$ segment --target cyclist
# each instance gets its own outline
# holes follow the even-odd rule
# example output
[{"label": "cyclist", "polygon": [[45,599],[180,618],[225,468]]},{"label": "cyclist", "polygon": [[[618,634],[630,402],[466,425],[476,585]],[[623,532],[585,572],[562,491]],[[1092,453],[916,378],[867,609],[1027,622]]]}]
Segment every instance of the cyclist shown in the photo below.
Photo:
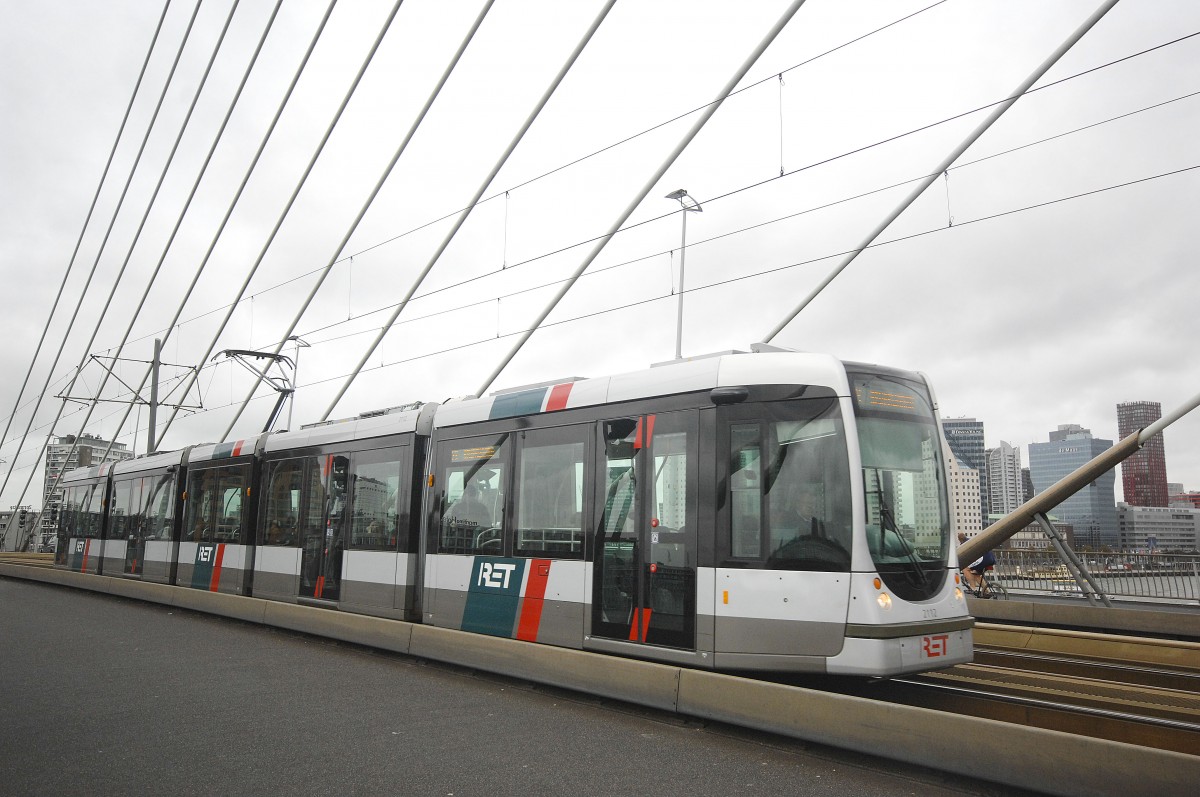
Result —
[{"label": "cyclist", "polygon": [[[974,595],[983,598],[989,598],[993,597],[985,581],[984,577],[985,571],[995,566],[995,558],[990,549],[976,560],[962,568],[963,575],[968,587]],[[958,538],[960,544],[966,542],[967,538],[965,533],[959,531]]]}]

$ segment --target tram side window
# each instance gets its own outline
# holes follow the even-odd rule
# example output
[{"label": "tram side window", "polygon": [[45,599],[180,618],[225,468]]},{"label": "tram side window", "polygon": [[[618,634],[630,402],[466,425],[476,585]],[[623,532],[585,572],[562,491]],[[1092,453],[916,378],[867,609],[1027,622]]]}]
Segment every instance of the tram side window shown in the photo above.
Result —
[{"label": "tram side window", "polygon": [[507,434],[496,438],[452,441],[441,444],[439,454],[442,517],[440,522],[438,552],[445,553],[502,555],[503,551],[503,522],[505,514],[505,490],[507,471]]},{"label": "tram side window", "polygon": [[330,457],[314,457],[309,459],[310,464],[305,479],[306,486],[299,524],[301,539],[306,541],[306,545],[320,547],[324,545],[325,529],[326,481],[325,475]]},{"label": "tram side window", "polygon": [[103,525],[103,510],[106,485],[102,482],[91,485],[88,489],[87,497],[81,513],[80,532],[79,536],[84,537],[97,538],[101,536]]},{"label": "tram side window", "polygon": [[549,430],[542,432],[527,432],[522,445],[517,490],[515,554],[519,556],[541,556],[557,558],[583,558],[583,521],[584,441],[560,442],[566,433],[581,438],[587,433],[587,426],[575,430]]},{"label": "tram side window", "polygon": [[174,515],[175,501],[175,473],[166,473],[156,477],[147,477],[143,480],[145,501],[145,533],[149,539],[170,540]]},{"label": "tram side window", "polygon": [[128,539],[136,536],[138,523],[136,507],[140,504],[141,479],[127,479],[114,482],[110,511],[110,526],[108,534],[109,539]]},{"label": "tram side window", "polygon": [[762,542],[762,470],[760,430],[758,424],[732,425],[730,435],[732,452],[731,463],[731,499],[732,556],[740,558],[755,558],[760,557]]},{"label": "tram side window", "polygon": [[237,543],[241,542],[242,526],[243,496],[248,476],[249,465],[192,470],[188,476],[186,532],[184,538],[196,542],[208,542]]},{"label": "tram side window", "polygon": [[304,465],[305,459],[291,459],[271,463],[266,481],[267,486],[266,499],[267,505],[263,536],[263,543],[269,545],[296,545],[303,481]]},{"label": "tram side window", "polygon": [[249,466],[221,467],[218,499],[220,523],[217,534],[217,542],[237,543],[241,542],[242,530],[243,498],[249,475]]},{"label": "tram side window", "polygon": [[[399,510],[403,483],[403,463],[397,450],[356,453],[352,466],[351,481],[353,486],[350,548],[358,550],[396,550],[401,537]],[[407,447],[399,450],[407,452]]]}]

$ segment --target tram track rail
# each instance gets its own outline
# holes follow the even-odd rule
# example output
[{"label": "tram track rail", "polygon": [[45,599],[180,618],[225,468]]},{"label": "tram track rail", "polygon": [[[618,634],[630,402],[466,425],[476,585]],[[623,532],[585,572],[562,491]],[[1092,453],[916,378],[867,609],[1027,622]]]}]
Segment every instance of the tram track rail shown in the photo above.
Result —
[{"label": "tram track rail", "polygon": [[1196,642],[1068,630],[979,624],[975,662],[942,670],[875,682],[852,693],[862,696],[950,712],[1200,756],[1200,646]]}]

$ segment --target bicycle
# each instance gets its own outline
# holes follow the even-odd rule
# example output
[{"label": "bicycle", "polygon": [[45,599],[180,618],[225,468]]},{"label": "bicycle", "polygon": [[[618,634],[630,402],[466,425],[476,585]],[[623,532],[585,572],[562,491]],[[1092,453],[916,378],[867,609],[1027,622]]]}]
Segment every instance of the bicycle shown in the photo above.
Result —
[{"label": "bicycle", "polygon": [[970,581],[966,576],[965,567],[963,570],[962,583],[966,591],[975,597],[983,599],[993,599],[1008,600],[1007,588],[997,580],[990,580],[987,575],[993,572],[993,568],[989,566],[979,576],[978,586],[972,587]]}]

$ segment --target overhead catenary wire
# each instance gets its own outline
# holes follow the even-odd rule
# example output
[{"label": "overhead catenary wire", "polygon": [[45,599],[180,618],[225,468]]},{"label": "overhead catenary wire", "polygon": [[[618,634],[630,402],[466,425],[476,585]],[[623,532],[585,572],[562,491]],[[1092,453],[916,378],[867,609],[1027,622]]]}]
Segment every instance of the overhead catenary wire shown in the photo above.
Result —
[{"label": "overhead catenary wire", "polygon": [[408,303],[440,258],[496,176],[520,143],[610,12],[616,0],[609,0],[602,7],[571,53],[484,180],[467,206],[460,214],[445,237],[377,337],[368,347],[354,370],[341,387],[320,419],[326,420]]},{"label": "overhead catenary wire", "polygon": [[840,262],[796,307],[764,337],[762,343],[768,344],[843,271],[847,268],[865,248],[880,235],[943,173],[1022,96],[1067,52],[1101,19],[1116,5],[1119,0],[1105,0],[1079,27],[1012,92],[1010,98],[996,107],[952,152],[943,159],[932,175],[926,178],[890,213],[865,237],[859,247]]},{"label": "overhead catenary wire", "polygon": [[[385,183],[461,59],[467,48],[482,25],[495,0],[486,0],[439,80],[429,95],[425,104],[416,116],[403,140],[394,153],[369,195],[361,206],[359,212],[350,225],[318,281],[312,288],[308,297],[296,315],[287,333],[274,351],[277,355],[292,333],[319,290],[325,279]],[[243,410],[239,410],[222,437],[222,441],[227,437]],[[247,400],[262,381],[265,371],[255,381]]]},{"label": "overhead catenary wire", "polygon": [[[1010,95],[876,141],[787,171],[782,177],[776,175],[738,187],[727,192],[704,199],[705,204],[712,203],[873,149],[995,107],[1009,99]],[[505,268],[449,284],[413,297],[415,301],[473,282],[491,278],[503,272],[541,260],[599,240],[601,236],[593,236],[565,246],[541,253],[517,262],[506,264]],[[1197,31],[1109,61],[1030,89],[1025,96],[1053,87],[1060,86],[1072,80],[1191,39],[1200,35]],[[1024,144],[1016,149],[1027,147],[1195,96],[1197,91],[1177,97],[1046,138]],[[306,271],[259,290],[253,296],[259,296],[297,282],[322,270],[318,268]],[[449,214],[393,238],[358,251],[348,257],[357,257],[378,247],[453,216]],[[672,216],[678,211],[669,211],[621,228],[622,233]],[[1014,150],[1005,150],[991,155],[952,165],[951,172]],[[181,322],[187,324],[229,308],[230,304],[202,312]],[[143,340],[163,332],[159,330],[136,339]],[[396,306],[390,303],[385,309]],[[479,204],[490,200],[484,198]]]},{"label": "overhead catenary wire", "polygon": [[[356,90],[399,10],[404,0],[396,0],[374,39],[355,76],[348,88],[296,185],[277,218],[276,222],[244,280],[224,319],[209,344],[197,367],[206,361],[231,318],[234,310],[261,264],[300,193]],[[171,414],[164,425],[162,435],[166,434],[178,413],[177,408]]]},{"label": "overhead catenary wire", "polygon": [[[952,229],[956,231],[962,228],[1101,194],[1199,170],[1200,163],[1189,166],[1007,210],[964,221],[957,221]],[[843,250],[820,255],[801,261],[790,263],[687,288],[685,294],[692,294],[772,275],[847,255],[851,250]],[[671,292],[542,325],[546,328],[574,322],[671,298],[675,295]],[[952,230],[940,225],[929,229],[886,240],[874,242],[869,248],[876,249]],[[467,345],[474,346],[496,340],[496,335],[467,344],[399,360],[369,370],[376,370],[459,350]],[[415,320],[421,320],[451,312],[456,312],[491,303],[495,299],[485,299],[428,315]],[[341,379],[346,375],[339,375],[297,386],[302,389]],[[501,338],[519,336],[525,329],[497,336]],[[341,338],[312,342],[312,346],[319,346]],[[889,187],[908,184],[924,178],[917,177]],[[526,290],[540,289],[556,283],[549,283]],[[365,330],[354,334],[363,334],[374,330]]]},{"label": "overhead catenary wire", "polygon": [[957,168],[959,167],[954,167]]},{"label": "overhead catenary wire", "polygon": [[[164,344],[172,331],[178,330],[177,323],[191,295],[210,261],[212,255],[251,177],[254,172],[301,77],[336,5],[337,0],[330,0],[324,14],[319,22],[284,94],[277,106],[275,113],[260,140],[259,146],[244,172],[243,177],[211,239],[207,250],[201,259],[190,283],[178,305],[174,315],[167,327],[163,339]],[[189,374],[189,378],[181,392],[181,401],[185,398],[195,380],[206,365],[205,361],[216,342],[216,336],[201,360],[201,364]],[[148,367],[138,388],[140,392],[153,371]],[[156,436],[160,441],[169,426],[169,422],[163,426],[162,434]],[[128,418],[128,412],[118,426],[118,433]],[[242,287],[244,291],[252,275],[248,275]],[[174,420],[177,408],[169,420]]]},{"label": "overhead catenary wire", "polygon": [[475,395],[482,395],[511,361],[527,341],[618,231],[716,111],[765,50],[774,40],[803,4],[805,0],[794,0],[749,55],[712,102],[700,116],[660,166],[655,171],[611,226],[608,231],[579,265],[569,280],[551,300],[530,329],[519,337],[516,343],[505,357],[483,382]]},{"label": "overhead catenary wire", "polygon": [[[14,458],[20,454],[54,374],[55,369],[66,347],[80,311],[87,297],[87,292],[95,275],[102,255],[113,230],[146,147],[188,41],[200,8],[200,0],[198,0],[194,8],[157,101],[136,155],[109,222],[69,323],[54,359],[47,372],[46,383],[40,393]],[[0,495],[8,484],[11,470],[0,485]],[[71,385],[78,376],[77,370],[72,376]],[[91,343],[85,349],[85,361]]]},{"label": "overhead catenary wire", "polygon": [[147,51],[109,154],[66,268],[64,274],[28,368],[15,400],[13,413],[7,419],[4,431],[0,435],[0,445],[5,441],[11,428],[11,424],[21,407],[21,401],[37,361],[71,273],[85,234],[88,228],[131,113],[159,37],[169,6],[169,1],[164,5]]},{"label": "overhead catenary wire", "polygon": [[[706,104],[677,115],[632,135],[542,173],[480,200],[477,204],[483,204],[510,192],[531,184],[623,145],[703,110]],[[894,26],[912,19],[943,4],[949,0],[938,0],[930,5],[880,26],[782,70],[782,74],[786,74],[840,50],[862,41]],[[385,240],[372,244],[343,257],[339,262],[345,262],[400,239],[455,217],[466,208],[461,208],[429,221]],[[322,268],[315,268],[297,275],[264,290],[269,290],[289,284],[319,272]],[[729,95],[735,96],[775,79],[776,74],[736,90]],[[227,305],[212,309],[182,322],[186,324],[225,309]],[[162,333],[161,329],[134,339],[134,342],[149,339]],[[260,295],[265,291],[260,291],[253,295]]]},{"label": "overhead catenary wire", "polygon": [[[240,0],[234,0],[230,8],[191,101],[142,216],[101,310],[90,338],[84,349],[77,373],[81,373],[87,362],[91,348],[107,315],[133,254],[136,249],[162,187],[170,170],[221,48],[239,4]],[[84,431],[98,401],[109,372],[106,370],[101,387],[97,390],[84,419],[79,435],[75,436],[65,458],[69,461],[79,445],[79,437]],[[53,495],[63,474],[60,470],[46,494]],[[47,436],[42,448],[43,455],[49,446],[52,433]],[[18,501],[22,500],[32,481],[32,473]],[[147,296],[157,274],[156,270],[146,290]],[[67,388],[68,394],[74,385],[73,381]],[[126,339],[132,328],[132,323],[126,333]],[[59,407],[60,416],[65,401]]]},{"label": "overhead catenary wire", "polygon": [[[870,248],[874,249],[909,241],[926,236],[957,232],[970,225],[998,220],[1016,214],[1043,208],[1149,182],[1155,180],[1200,170],[1200,163],[1189,166],[1050,200],[1007,210],[958,223],[952,229],[941,225],[893,239],[873,243]],[[685,293],[693,294],[775,274],[845,255],[848,250],[823,255],[805,260],[688,288]],[[517,330],[399,359],[395,361],[363,369],[364,372],[375,372],[476,347],[501,339],[519,336],[528,330]],[[540,325],[542,329],[557,327],[579,322],[673,298],[670,292]],[[349,374],[340,374],[297,385],[299,390],[334,382],[345,378]],[[232,401],[227,404],[210,406],[195,414],[200,415],[234,406]],[[252,402],[269,398],[267,393],[253,398]],[[205,370],[225,364],[211,363]]]},{"label": "overhead catenary wire", "polygon": [[[148,280],[140,301],[132,313],[126,330],[113,355],[114,361],[120,357],[163,266],[190,207],[236,108],[282,5],[283,0],[277,0],[243,72],[242,78],[228,104],[226,112],[214,136],[211,144],[193,182],[191,189],[179,212],[175,223],[163,247],[158,260]],[[107,461],[109,453],[135,404],[131,401],[101,457],[101,461]],[[219,51],[222,42],[218,42],[200,84],[202,89]],[[100,385],[95,392],[96,399],[100,399],[112,371],[106,370]],[[135,390],[135,396],[139,396],[152,370],[152,366],[147,368],[141,382]],[[202,91],[198,90],[184,123],[185,129]],[[78,435],[83,435],[92,414],[89,410]],[[57,478],[49,493],[53,493],[59,483]],[[187,299],[186,295],[178,308],[180,313]],[[226,30],[233,17],[232,10],[226,24]],[[182,129],[176,147],[183,136]],[[125,262],[133,251],[132,246]],[[238,7],[236,1],[232,9]],[[147,207],[147,216],[151,210]]]},{"label": "overhead catenary wire", "polygon": [[[916,182],[929,175],[920,175],[755,223],[689,242],[690,249],[794,218],[878,194]],[[956,164],[949,171],[956,171],[1005,155],[1045,143],[1200,95],[1199,90],[1032,141],[972,160]],[[546,288],[566,281],[567,276],[499,294],[495,297],[448,308],[398,322],[403,324],[418,320],[424,320],[503,299],[511,298]],[[305,338],[396,307],[396,302],[298,333]],[[415,297],[416,301],[496,277],[501,273],[493,271],[448,284]],[[668,254],[674,250],[662,249],[599,268],[589,270],[585,278]],[[714,203],[759,186],[760,182],[704,200],[704,204]],[[316,345],[377,331],[378,327],[324,340],[312,341]],[[513,264],[509,269],[535,262],[549,255],[543,254]],[[594,241],[598,238],[589,238],[564,249],[554,250],[554,255]],[[678,211],[638,223],[641,224],[663,219]],[[629,225],[622,230],[633,229]]]}]

